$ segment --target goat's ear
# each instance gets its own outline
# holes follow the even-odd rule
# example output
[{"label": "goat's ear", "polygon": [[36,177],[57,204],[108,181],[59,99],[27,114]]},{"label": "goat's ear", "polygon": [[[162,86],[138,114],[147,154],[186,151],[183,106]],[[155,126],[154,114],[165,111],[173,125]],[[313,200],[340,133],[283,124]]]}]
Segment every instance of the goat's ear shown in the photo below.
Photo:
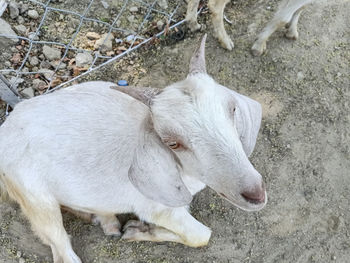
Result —
[{"label": "goat's ear", "polygon": [[262,111],[260,103],[245,96],[234,92],[236,102],[235,119],[236,127],[245,152],[248,157],[250,156],[254,149],[259,130],[261,122],[262,115]]},{"label": "goat's ear", "polygon": [[126,86],[111,86],[110,88],[121,92],[126,94],[143,103],[148,106],[150,106],[154,97],[162,91],[159,89],[147,87],[147,88],[136,87]]},{"label": "goat's ear", "polygon": [[150,124],[146,124],[140,135],[138,146],[135,151],[132,165],[129,169],[129,178],[132,183],[143,195],[152,200],[170,207],[180,207],[189,204],[192,200],[192,196],[191,194],[184,184],[181,178],[181,168],[176,158],[169,148],[164,145],[159,137]]},{"label": "goat's ear", "polygon": [[202,38],[200,45],[198,46],[193,55],[190,61],[189,75],[193,75],[198,73],[202,73],[206,74],[207,73],[206,68],[205,51],[205,47],[207,35],[206,33]]}]

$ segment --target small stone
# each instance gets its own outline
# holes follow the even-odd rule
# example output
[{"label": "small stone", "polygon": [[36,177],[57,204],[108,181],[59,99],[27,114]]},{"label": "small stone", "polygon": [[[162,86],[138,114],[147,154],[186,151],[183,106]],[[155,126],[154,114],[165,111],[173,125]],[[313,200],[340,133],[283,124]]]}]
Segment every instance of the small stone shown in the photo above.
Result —
[{"label": "small stone", "polygon": [[18,16],[17,19],[18,24],[22,25],[23,23],[24,25],[25,21],[23,17],[22,16]]},{"label": "small stone", "polygon": [[22,255],[21,251],[17,251],[16,255],[17,257],[21,257]]},{"label": "small stone", "polygon": [[114,40],[114,36],[111,34],[106,33],[102,35],[101,39],[97,40],[94,47],[96,49],[100,48],[104,51],[111,51],[113,47],[112,39],[113,40]]},{"label": "small stone", "polygon": [[22,258],[20,258],[19,261],[19,263],[25,263],[25,260]]},{"label": "small stone", "polygon": [[10,61],[5,61],[4,64],[7,68],[11,68],[12,65]]},{"label": "small stone", "polygon": [[138,7],[137,6],[133,6],[132,7],[131,6],[129,10],[131,11],[129,12],[138,12]]},{"label": "small stone", "polygon": [[[12,29],[10,25],[4,20],[0,18],[0,34],[2,34],[17,37],[17,35]],[[0,46],[3,45],[5,45],[7,39],[5,39],[2,37],[0,37]],[[11,41],[16,43],[19,40],[16,38],[9,38]]]},{"label": "small stone", "polygon": [[109,4],[105,1],[101,0],[101,3],[104,8],[107,9],[109,8]]},{"label": "small stone", "polygon": [[32,87],[28,87],[30,88],[26,88],[20,92],[28,98],[30,98],[34,97],[34,91]]},{"label": "small stone", "polygon": [[24,79],[15,77],[11,77],[10,81],[9,81],[11,85],[15,88],[17,88],[19,84],[23,83],[24,81]]},{"label": "small stone", "polygon": [[27,4],[23,4],[23,2],[20,7],[20,13],[22,14],[28,11],[29,7]]},{"label": "small stone", "polygon": [[43,53],[47,59],[51,61],[52,60],[56,60],[61,58],[61,51],[59,49],[50,47],[46,45],[44,45],[43,49]]},{"label": "small stone", "polygon": [[41,69],[37,72],[42,74],[43,74],[43,75],[46,79],[50,81],[52,76],[54,75],[54,71],[47,69]]},{"label": "small stone", "polygon": [[135,39],[135,35],[130,35],[126,37],[125,40],[125,41],[130,43],[131,42]]},{"label": "small stone", "polygon": [[40,68],[43,69],[50,69],[51,68],[51,64],[47,61],[44,60],[40,62]]},{"label": "small stone", "polygon": [[38,19],[39,17],[39,15],[37,11],[35,10],[29,10],[28,12],[28,16],[33,19]]},{"label": "small stone", "polygon": [[40,69],[39,68],[35,66],[35,67],[32,68],[33,73],[34,72],[36,72]]},{"label": "small stone", "polygon": [[87,38],[91,40],[96,40],[101,38],[101,37],[98,33],[94,32],[88,32],[86,35]]},{"label": "small stone", "polygon": [[9,3],[10,18],[11,17],[13,19],[17,18],[19,15],[19,10],[17,4],[17,3],[12,1],[12,2]]},{"label": "small stone", "polygon": [[41,91],[45,89],[46,87],[46,82],[42,80],[38,79],[34,79],[33,82],[33,89],[39,91]]},{"label": "small stone", "polygon": [[76,66],[79,67],[85,67],[91,65],[91,64],[93,60],[93,59],[92,55],[89,53],[78,53],[76,57],[75,58]]},{"label": "small stone", "polygon": [[29,32],[28,34],[28,38],[34,40],[34,41],[38,41],[39,40],[39,36],[38,35],[37,36],[35,32]]},{"label": "small stone", "polygon": [[304,79],[304,76],[303,71],[302,73],[301,71],[297,73],[297,81],[300,81]]},{"label": "small stone", "polygon": [[18,26],[14,26],[14,27],[18,34],[22,35],[26,35],[25,34],[27,30],[27,28],[23,25],[16,25]]},{"label": "small stone", "polygon": [[167,9],[168,7],[168,5],[167,0],[158,0],[157,2],[158,6],[164,9]]},{"label": "small stone", "polygon": [[50,64],[52,67],[56,69],[58,65],[58,70],[64,69],[68,66],[63,62],[60,63],[60,60],[55,60],[57,61],[51,61]]},{"label": "small stone", "polygon": [[160,19],[157,23],[157,26],[158,30],[162,30],[164,26],[164,22],[161,20]]},{"label": "small stone", "polygon": [[39,59],[36,57],[30,57],[29,60],[30,65],[35,66],[37,66],[39,63]]},{"label": "small stone", "polygon": [[130,23],[134,22],[135,18],[135,16],[133,15],[131,15],[127,17],[127,19]]}]

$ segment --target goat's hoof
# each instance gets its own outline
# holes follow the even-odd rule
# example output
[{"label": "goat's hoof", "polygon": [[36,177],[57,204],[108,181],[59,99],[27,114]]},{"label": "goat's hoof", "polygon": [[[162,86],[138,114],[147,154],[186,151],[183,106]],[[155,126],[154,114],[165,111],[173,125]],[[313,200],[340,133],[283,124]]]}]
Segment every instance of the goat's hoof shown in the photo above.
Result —
[{"label": "goat's hoof", "polygon": [[261,43],[257,41],[253,44],[253,45],[251,49],[251,52],[253,56],[261,56],[266,50],[266,42]]},{"label": "goat's hoof", "polygon": [[102,229],[103,229],[105,235],[109,236],[120,237],[122,235],[119,227],[121,226],[118,224],[113,223],[111,224],[102,225]]},{"label": "goat's hoof", "polygon": [[224,38],[219,38],[219,40],[221,44],[222,47],[226,49],[231,51],[234,47],[234,44],[232,40],[228,37],[222,37]]},{"label": "goat's hoof", "polygon": [[188,28],[189,28],[191,32],[195,32],[199,30],[201,30],[202,26],[197,22],[196,21],[194,22],[188,22]]},{"label": "goat's hoof", "polygon": [[298,32],[296,31],[287,31],[285,35],[285,37],[291,40],[297,40],[299,36]]},{"label": "goat's hoof", "polygon": [[140,221],[134,220],[130,220],[124,225],[123,230],[124,234],[122,235],[121,239],[131,241],[135,240],[139,240],[139,237],[144,234],[149,232],[150,230],[150,226],[146,223]]}]

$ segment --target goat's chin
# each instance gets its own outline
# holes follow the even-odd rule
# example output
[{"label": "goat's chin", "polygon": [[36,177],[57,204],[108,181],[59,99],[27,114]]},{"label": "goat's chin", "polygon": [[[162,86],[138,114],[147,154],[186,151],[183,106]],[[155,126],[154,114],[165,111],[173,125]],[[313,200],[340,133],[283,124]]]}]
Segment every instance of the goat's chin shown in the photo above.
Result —
[{"label": "goat's chin", "polygon": [[248,201],[243,198],[229,198],[225,195],[221,193],[218,193],[221,197],[229,202],[235,206],[245,211],[252,212],[261,210],[266,205],[267,201],[267,194],[265,190],[265,198],[263,202],[259,203],[252,203]]}]

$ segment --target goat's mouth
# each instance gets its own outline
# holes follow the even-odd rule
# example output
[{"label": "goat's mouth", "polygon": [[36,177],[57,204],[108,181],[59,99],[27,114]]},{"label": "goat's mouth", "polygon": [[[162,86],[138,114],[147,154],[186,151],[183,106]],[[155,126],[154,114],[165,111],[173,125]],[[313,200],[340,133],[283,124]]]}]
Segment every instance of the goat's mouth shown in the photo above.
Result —
[{"label": "goat's mouth", "polygon": [[260,210],[266,205],[267,201],[267,195],[265,190],[264,193],[263,197],[262,197],[258,199],[253,199],[245,197],[241,194],[241,198],[231,198],[227,197],[224,193],[219,192],[218,194],[223,198],[235,206],[243,210],[248,211],[258,211]]}]

